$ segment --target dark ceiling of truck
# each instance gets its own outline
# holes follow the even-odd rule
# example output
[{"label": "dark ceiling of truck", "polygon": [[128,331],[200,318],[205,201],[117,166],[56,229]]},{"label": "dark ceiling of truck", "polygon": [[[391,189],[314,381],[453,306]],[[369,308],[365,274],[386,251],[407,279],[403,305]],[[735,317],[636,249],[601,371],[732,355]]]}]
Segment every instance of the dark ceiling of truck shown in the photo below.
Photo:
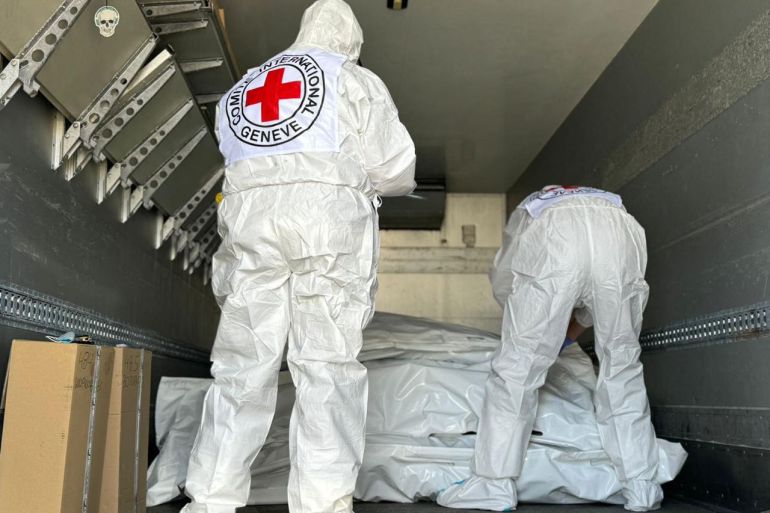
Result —
[{"label": "dark ceiling of truck", "polygon": [[[40,91],[60,112],[54,126],[56,142],[51,165],[70,181],[87,169],[96,177],[96,201],[101,202],[111,195],[121,195],[121,220],[126,222],[141,208],[157,210],[159,219],[155,245],[160,248],[170,241],[172,259],[183,254],[184,266],[191,271],[209,262],[216,245],[215,199],[224,166],[212,131],[215,103],[247,68],[258,65],[293,42],[303,10],[311,0],[171,0],[90,2],[86,0],[4,0],[0,5],[0,51],[7,60],[0,81],[0,107],[19,89],[33,95]],[[417,146],[421,202],[386,203],[384,227],[427,228],[442,222],[444,192],[504,192],[512,185],[655,4],[657,0],[493,0],[455,1],[448,10],[446,0],[414,0],[403,10],[389,10],[386,0],[351,0],[351,4],[364,30],[365,40],[361,63],[381,76],[388,85]]]}]

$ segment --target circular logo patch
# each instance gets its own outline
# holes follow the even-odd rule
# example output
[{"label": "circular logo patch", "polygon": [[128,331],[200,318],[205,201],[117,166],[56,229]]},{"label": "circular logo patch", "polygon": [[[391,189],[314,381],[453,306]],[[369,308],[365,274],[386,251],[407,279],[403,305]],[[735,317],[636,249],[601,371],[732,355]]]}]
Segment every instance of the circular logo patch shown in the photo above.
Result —
[{"label": "circular logo patch", "polygon": [[324,72],[314,59],[307,55],[281,55],[256,69],[239,82],[225,97],[225,107],[229,126],[235,136],[245,144],[262,147],[275,146],[291,141],[311,128],[321,112],[325,95]]}]

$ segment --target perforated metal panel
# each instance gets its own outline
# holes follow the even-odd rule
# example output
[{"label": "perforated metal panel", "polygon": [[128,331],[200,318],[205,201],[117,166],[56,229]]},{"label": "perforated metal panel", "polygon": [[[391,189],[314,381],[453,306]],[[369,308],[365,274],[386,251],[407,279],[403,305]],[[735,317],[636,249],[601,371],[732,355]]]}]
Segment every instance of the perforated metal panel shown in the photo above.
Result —
[{"label": "perforated metal panel", "polygon": [[[28,50],[12,64],[2,83],[2,106],[21,89],[32,96],[38,88],[72,123],[68,125],[61,116],[55,125],[52,161],[68,181],[80,175],[93,180],[96,200],[101,203],[118,190],[119,220],[127,223],[140,207],[159,209],[158,226],[152,235],[154,247],[159,248],[188,220],[197,207],[204,208],[200,196],[216,194],[214,179],[221,177],[222,159],[211,132],[211,119],[199,106],[202,96],[223,93],[234,82],[233,64],[216,14],[209,1],[168,3],[113,0],[109,4],[121,13],[114,37],[102,37],[94,23],[94,14],[104,3],[86,0],[9,0],[0,4],[0,47],[10,59],[18,57],[19,49],[36,49],[46,40],[40,67],[26,66]],[[59,32],[52,34],[50,27],[58,27]],[[169,17],[160,13],[180,12]],[[66,21],[56,16],[70,16]]]},{"label": "perforated metal panel", "polygon": [[61,0],[3,0],[0,4],[0,47],[8,57],[15,56],[45,22],[61,3]]},{"label": "perforated metal panel", "polygon": [[[222,64],[204,70],[187,72],[187,77],[193,94],[206,94],[226,91],[232,86],[238,75],[229,56],[226,42],[216,14],[209,8],[203,8],[198,11],[169,16],[155,17],[150,20],[156,28],[155,32],[168,44],[175,50],[175,54],[180,63],[188,63],[192,65],[206,61],[211,62],[218,61]],[[173,29],[176,24],[196,24],[191,26],[199,27],[192,30],[165,33],[162,29],[169,27]]]},{"label": "perforated metal panel", "polygon": [[[161,124],[186,102],[191,96],[181,73],[177,71],[161,89],[148,103],[121,131],[106,148],[107,152],[116,160],[123,159],[131,150],[148,136],[157,126]],[[162,62],[173,62],[170,53],[168,59]],[[160,63],[159,69],[163,67]]]},{"label": "perforated metal panel", "polygon": [[[134,0],[114,0],[110,3],[120,11],[120,22],[114,36],[110,38],[103,38],[94,24],[94,13],[104,4],[97,2],[90,2],[48,59],[38,75],[43,93],[71,119],[78,116],[152,33]],[[37,31],[59,5],[61,1],[27,0],[3,0],[0,4],[0,41],[10,55],[15,55]]]},{"label": "perforated metal panel", "polygon": [[51,96],[68,112],[76,116],[86,108],[90,102],[101,90],[151,34],[143,17],[133,0],[113,0],[109,3],[120,10],[120,23],[113,37],[107,38],[100,36],[94,22],[94,16],[97,9],[104,4],[93,0],[39,74],[39,80]]},{"label": "perforated metal panel", "polygon": [[190,198],[196,193],[223,164],[223,159],[212,136],[207,135],[185,161],[184,165],[174,173],[158,191],[153,200],[159,208],[170,215],[181,209]]}]

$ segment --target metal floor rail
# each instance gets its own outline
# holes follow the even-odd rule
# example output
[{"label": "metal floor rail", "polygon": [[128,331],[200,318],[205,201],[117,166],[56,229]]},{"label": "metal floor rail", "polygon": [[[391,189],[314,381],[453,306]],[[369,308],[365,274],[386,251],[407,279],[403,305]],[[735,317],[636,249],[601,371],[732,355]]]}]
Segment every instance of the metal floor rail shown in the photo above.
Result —
[{"label": "metal floor rail", "polygon": [[[678,349],[704,345],[738,342],[745,340],[752,340],[758,337],[770,334],[770,301],[739,308],[721,311],[705,316],[697,317],[672,324],[663,328],[649,329],[642,332],[639,339],[642,350],[646,352],[670,349]],[[594,342],[592,341],[583,347],[589,355],[595,356]]]},{"label": "metal floor rail", "polygon": [[98,313],[47,295],[15,285],[0,281],[0,324],[22,329],[54,334],[69,331],[90,335],[95,343],[105,345],[125,344],[131,347],[144,348],[156,354],[195,362],[208,363],[209,358],[207,353],[186,346],[152,331],[142,329],[120,322]]}]

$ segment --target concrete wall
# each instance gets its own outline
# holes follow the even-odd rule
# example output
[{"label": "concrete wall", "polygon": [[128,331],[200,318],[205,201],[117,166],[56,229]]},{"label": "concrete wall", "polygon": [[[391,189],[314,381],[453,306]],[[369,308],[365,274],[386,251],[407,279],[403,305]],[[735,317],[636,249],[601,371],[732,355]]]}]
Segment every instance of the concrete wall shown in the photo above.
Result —
[{"label": "concrete wall", "polygon": [[[770,299],[770,229],[770,79],[770,4],[765,0],[661,0],[652,12],[509,193],[509,205],[514,205],[526,194],[548,183],[586,184],[620,192],[627,207],[646,229],[649,255],[647,278],[652,291],[645,318],[645,330],[655,330],[729,309],[742,309]],[[660,435],[681,439],[692,456],[673,490],[736,510],[757,511],[769,509],[770,446],[764,433],[770,432],[770,379],[766,370],[770,355],[770,339],[765,334],[723,344],[705,344],[644,353],[648,390]]]},{"label": "concrete wall", "polygon": [[[445,221],[440,231],[414,231],[382,230],[381,235],[381,257],[379,279],[380,286],[377,298],[377,310],[412,315],[477,327],[499,333],[502,311],[493,298],[487,275],[494,254],[501,243],[502,232],[505,222],[505,194],[447,194]],[[475,246],[467,249],[463,240],[462,225],[475,226]]]}]

